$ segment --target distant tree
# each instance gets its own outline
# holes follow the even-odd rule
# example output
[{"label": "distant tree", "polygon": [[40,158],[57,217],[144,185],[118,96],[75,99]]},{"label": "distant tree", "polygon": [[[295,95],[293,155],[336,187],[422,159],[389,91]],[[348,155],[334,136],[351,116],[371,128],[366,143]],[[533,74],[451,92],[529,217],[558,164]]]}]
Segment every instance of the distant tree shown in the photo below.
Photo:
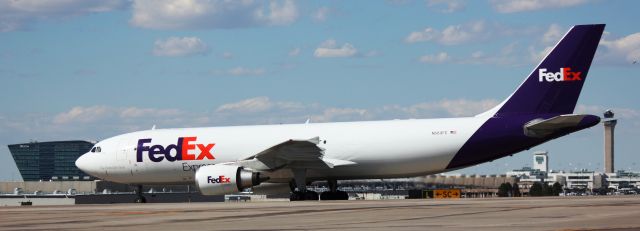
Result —
[{"label": "distant tree", "polygon": [[519,188],[519,185],[516,183],[514,183],[512,187],[512,196],[515,197],[520,197],[521,195]]},{"label": "distant tree", "polygon": [[559,182],[555,182],[552,187],[552,190],[553,196],[559,196],[559,194],[563,192],[562,186]]},{"label": "distant tree", "polygon": [[534,182],[532,186],[530,188],[529,192],[529,196],[535,197],[536,196],[543,196],[544,192],[543,193],[543,188],[542,184],[538,182]]},{"label": "distant tree", "polygon": [[497,193],[499,197],[509,197],[511,193],[512,188],[511,184],[507,182],[508,183],[503,183],[499,186],[498,193]]},{"label": "distant tree", "polygon": [[552,196],[553,194],[553,188],[546,183],[542,183],[543,188],[543,192],[544,196]]}]

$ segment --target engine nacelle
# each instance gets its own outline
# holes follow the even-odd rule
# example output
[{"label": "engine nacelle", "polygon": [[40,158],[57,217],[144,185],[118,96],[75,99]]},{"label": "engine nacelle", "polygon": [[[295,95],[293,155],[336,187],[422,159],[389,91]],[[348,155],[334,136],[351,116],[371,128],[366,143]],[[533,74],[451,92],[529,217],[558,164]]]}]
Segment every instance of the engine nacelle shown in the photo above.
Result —
[{"label": "engine nacelle", "polygon": [[262,175],[258,172],[253,172],[236,165],[223,165],[220,164],[216,165],[201,166],[195,173],[195,182],[200,191],[204,195],[222,195],[235,193],[259,184],[269,179],[268,177]]}]

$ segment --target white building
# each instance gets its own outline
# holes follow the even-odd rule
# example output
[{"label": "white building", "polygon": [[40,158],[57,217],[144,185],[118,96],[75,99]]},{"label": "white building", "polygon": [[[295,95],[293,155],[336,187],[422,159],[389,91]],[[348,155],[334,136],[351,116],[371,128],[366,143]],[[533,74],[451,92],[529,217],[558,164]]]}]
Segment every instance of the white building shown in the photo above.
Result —
[{"label": "white building", "polygon": [[552,176],[557,178],[561,177],[565,179],[565,181],[563,185],[567,188],[578,189],[587,189],[592,190],[595,188],[600,188],[603,183],[603,176],[601,173],[597,173],[592,171],[587,171],[586,169],[581,171],[569,172],[554,172],[548,173],[548,176]]},{"label": "white building", "polygon": [[566,179],[564,175],[555,173],[553,174],[549,174],[540,170],[527,167],[523,167],[525,168],[510,171],[505,174],[509,176],[519,177],[519,185],[524,188],[528,188],[536,182],[545,183],[550,186],[557,182],[561,184],[561,185],[565,185]]},{"label": "white building", "polygon": [[543,182],[549,185],[558,182],[566,188],[575,189],[587,189],[591,190],[606,187],[619,190],[622,189],[627,190],[636,189],[640,189],[640,173],[620,171],[613,173],[604,174],[584,169],[572,172],[556,171],[549,170],[548,165],[548,151],[535,151],[533,157],[533,168],[526,167],[505,173],[508,176],[518,177],[520,186],[524,188],[528,187],[536,182]]},{"label": "white building", "polygon": [[608,183],[608,188],[618,189],[631,188],[640,188],[640,173],[629,172],[623,171],[619,171],[615,173],[608,173],[606,179]]}]

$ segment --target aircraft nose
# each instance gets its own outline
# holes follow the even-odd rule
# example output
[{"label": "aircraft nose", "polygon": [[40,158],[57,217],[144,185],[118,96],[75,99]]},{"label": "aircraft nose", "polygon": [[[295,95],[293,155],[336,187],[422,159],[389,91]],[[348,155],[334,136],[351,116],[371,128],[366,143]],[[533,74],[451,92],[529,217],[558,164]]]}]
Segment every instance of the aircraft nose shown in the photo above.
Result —
[{"label": "aircraft nose", "polygon": [[91,175],[91,173],[88,162],[88,155],[90,154],[84,154],[80,156],[75,162],[76,167],[86,173]]}]

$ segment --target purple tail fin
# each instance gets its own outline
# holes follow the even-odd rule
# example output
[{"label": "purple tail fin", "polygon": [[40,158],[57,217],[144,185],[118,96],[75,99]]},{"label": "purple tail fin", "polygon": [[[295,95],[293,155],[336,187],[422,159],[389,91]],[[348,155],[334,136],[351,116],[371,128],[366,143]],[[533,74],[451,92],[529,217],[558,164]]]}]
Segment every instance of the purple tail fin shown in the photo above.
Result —
[{"label": "purple tail fin", "polygon": [[577,25],[571,28],[552,50],[512,95],[502,105],[496,113],[496,116],[501,116],[521,114],[572,114],[577,101],[605,26],[603,23],[594,25]]}]

